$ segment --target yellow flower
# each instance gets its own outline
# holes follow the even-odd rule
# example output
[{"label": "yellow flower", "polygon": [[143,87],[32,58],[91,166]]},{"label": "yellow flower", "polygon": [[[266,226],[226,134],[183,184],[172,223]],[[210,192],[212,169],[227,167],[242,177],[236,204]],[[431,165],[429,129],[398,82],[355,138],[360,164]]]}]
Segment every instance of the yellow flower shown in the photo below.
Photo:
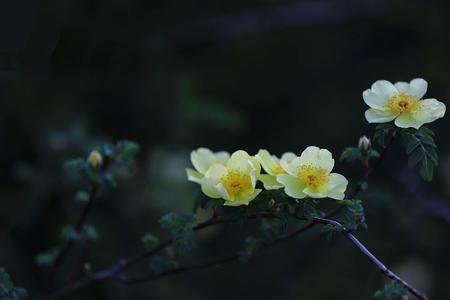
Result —
[{"label": "yellow flower", "polygon": [[[275,156],[270,154],[267,150],[261,149],[255,156],[267,174],[261,174],[258,179],[264,184],[265,189],[269,190],[282,188],[284,186],[276,180],[276,175],[281,174],[287,174],[287,172],[281,167],[280,163],[280,159]],[[297,156],[293,153],[284,153],[281,159],[285,160],[290,161]]]},{"label": "yellow flower", "polygon": [[88,162],[91,167],[91,168],[95,169],[100,166],[103,162],[103,158],[100,152],[95,150],[91,152],[87,159]]},{"label": "yellow flower", "polygon": [[314,198],[325,198],[327,197],[340,200],[344,199],[344,193],[347,187],[348,181],[344,176],[336,173],[330,173],[334,166],[334,160],[331,153],[325,149],[319,149],[318,147],[310,146],[303,151],[300,157],[296,157],[290,161],[282,159],[281,164],[282,168],[286,170],[287,174],[281,174],[277,175],[277,181],[284,186],[286,194],[297,199],[301,199],[307,196]]},{"label": "yellow flower", "polygon": [[188,168],[186,169],[188,180],[193,182],[200,183],[205,174],[210,166],[216,163],[222,164],[226,164],[230,157],[229,153],[224,151],[213,153],[210,149],[204,148],[200,148],[191,152],[191,161],[193,165],[196,170]]},{"label": "yellow flower", "polygon": [[253,157],[249,156],[247,152],[240,150],[233,153],[228,161],[224,164],[217,163],[210,166],[205,175],[201,180],[201,187],[204,194],[212,198],[221,198],[225,200],[224,205],[233,206],[246,205],[256,197],[261,191],[260,189],[254,189],[260,172],[260,166],[257,160]]},{"label": "yellow flower", "polygon": [[427,90],[427,83],[424,79],[418,78],[410,81],[410,83],[404,82],[398,82],[394,84],[385,80],[376,81],[371,87],[363,92],[363,98],[366,104],[372,107],[365,112],[366,119],[370,123],[383,123],[395,120],[395,125],[402,128],[407,128],[412,127],[416,129],[420,128],[423,124],[432,122],[444,116],[446,109],[446,105],[432,98],[421,100]]}]

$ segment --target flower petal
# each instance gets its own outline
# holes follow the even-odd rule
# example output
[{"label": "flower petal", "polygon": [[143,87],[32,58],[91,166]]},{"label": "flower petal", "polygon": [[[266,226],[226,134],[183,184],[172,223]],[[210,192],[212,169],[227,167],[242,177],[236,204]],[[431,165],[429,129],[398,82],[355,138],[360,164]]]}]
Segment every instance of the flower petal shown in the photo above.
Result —
[{"label": "flower petal", "polygon": [[386,99],[387,100],[392,97],[398,95],[398,92],[395,86],[390,82],[386,80],[379,80],[372,84],[371,89],[374,93]]},{"label": "flower petal", "polygon": [[216,163],[216,164],[211,165],[207,172],[205,173],[205,177],[207,177],[211,178],[216,182],[222,177],[226,175],[228,172],[227,168],[224,165]]},{"label": "flower petal", "polygon": [[418,129],[419,127],[423,125],[423,122],[416,120],[409,112],[405,112],[401,114],[395,119],[395,124],[397,127],[404,128],[410,128],[410,127]]},{"label": "flower petal", "polygon": [[249,163],[249,159],[250,157],[248,153],[242,150],[238,150],[231,155],[230,159],[227,164],[228,170],[239,170],[243,172],[245,172],[251,167]]},{"label": "flower petal", "polygon": [[423,124],[432,122],[439,118],[443,117],[446,111],[446,107],[444,103],[440,102],[435,99],[427,99],[419,101],[418,109],[410,113],[411,117],[417,121],[415,124],[417,127],[411,126],[417,129]]},{"label": "flower petal", "polygon": [[302,185],[298,178],[290,175],[284,174],[280,174],[278,175],[277,176],[277,181],[281,183],[284,187],[285,189],[285,193],[289,196],[297,199],[301,199],[306,197],[306,195],[303,191],[304,187],[306,186]]},{"label": "flower petal", "polygon": [[344,199],[345,195],[344,193],[345,193],[348,183],[348,181],[343,175],[335,173],[332,173],[329,175],[328,188],[327,194],[329,198],[340,200]]},{"label": "flower petal", "polygon": [[389,122],[393,120],[397,117],[397,114],[391,111],[383,111],[371,108],[367,110],[366,110],[365,114],[366,120],[370,123],[382,123]]},{"label": "flower petal", "polygon": [[202,174],[205,174],[210,166],[215,162],[215,157],[212,151],[206,148],[200,148],[196,150],[191,152],[191,161],[196,170]]},{"label": "flower petal", "polygon": [[227,206],[236,206],[247,205],[253,200],[257,197],[262,190],[260,189],[255,189],[252,193],[248,194],[245,198],[236,198],[236,200],[232,201],[225,201],[224,205]]},{"label": "flower petal", "polygon": [[278,162],[275,159],[268,151],[264,149],[260,149],[258,152],[255,156],[263,168],[268,174],[272,175],[276,175],[275,171]]},{"label": "flower petal", "polygon": [[414,96],[420,99],[424,96],[427,90],[428,83],[423,79],[422,78],[419,78],[411,80],[410,85],[409,93]]},{"label": "flower petal", "polygon": [[397,88],[397,90],[400,92],[407,93],[405,94],[410,94],[410,84],[406,82],[398,82],[393,85]]},{"label": "flower petal", "polygon": [[380,109],[381,110],[386,109],[386,106],[388,102],[389,98],[382,96],[379,95],[375,93],[372,90],[368,89],[363,92],[363,98],[365,103],[372,108]]},{"label": "flower petal", "polygon": [[210,177],[204,177],[201,182],[201,189],[203,193],[207,196],[211,198],[220,198],[223,196],[219,193],[221,192],[216,188],[216,182]]},{"label": "flower petal", "polygon": [[270,190],[278,189],[283,187],[283,185],[277,181],[277,180],[276,176],[274,176],[266,174],[263,174],[259,176],[259,180],[263,183],[265,189]]},{"label": "flower petal", "polygon": [[230,157],[230,154],[228,152],[224,151],[220,151],[215,153],[214,152],[215,159],[218,163],[219,162],[223,164],[226,164]]},{"label": "flower petal", "polygon": [[202,179],[204,176],[204,175],[192,169],[188,168],[186,168],[186,172],[187,174],[188,180],[192,182],[198,183],[200,184]]},{"label": "flower petal", "polygon": [[295,158],[291,160],[281,159],[280,162],[281,167],[289,174],[293,176],[297,176],[301,162],[300,159],[300,157],[295,157]]},{"label": "flower petal", "polygon": [[327,197],[326,190],[321,190],[311,187],[306,187],[303,191],[305,194],[312,198],[316,198],[317,199],[322,198],[326,198]]},{"label": "flower petal", "polygon": [[259,177],[261,170],[261,166],[258,160],[253,156],[252,155],[249,159],[249,162],[250,166],[256,177]]},{"label": "flower petal", "polygon": [[316,167],[325,169],[327,173],[331,171],[334,166],[334,160],[331,153],[326,149],[321,149],[315,146],[308,146],[302,153],[300,157],[300,165],[310,164]]},{"label": "flower petal", "polygon": [[297,157],[294,153],[290,152],[288,152],[284,153],[281,157],[281,159],[285,160],[289,162],[293,160]]}]

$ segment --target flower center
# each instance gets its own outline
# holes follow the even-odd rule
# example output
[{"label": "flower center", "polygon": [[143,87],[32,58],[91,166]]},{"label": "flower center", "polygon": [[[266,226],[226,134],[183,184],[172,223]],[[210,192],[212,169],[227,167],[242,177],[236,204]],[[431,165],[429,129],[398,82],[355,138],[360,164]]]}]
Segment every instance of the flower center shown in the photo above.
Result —
[{"label": "flower center", "polygon": [[252,188],[252,185],[250,176],[246,174],[243,174],[239,171],[231,171],[222,177],[220,180],[229,195],[233,197],[247,190]]},{"label": "flower center", "polygon": [[390,110],[398,114],[402,113],[403,112],[411,112],[416,110],[420,104],[418,99],[414,96],[406,94],[402,92],[398,95],[391,97],[388,102],[388,107],[389,105]]},{"label": "flower center", "polygon": [[325,188],[328,181],[328,175],[325,169],[312,166],[313,165],[302,165],[299,169],[298,178],[301,183],[309,187],[319,190],[321,190]]}]

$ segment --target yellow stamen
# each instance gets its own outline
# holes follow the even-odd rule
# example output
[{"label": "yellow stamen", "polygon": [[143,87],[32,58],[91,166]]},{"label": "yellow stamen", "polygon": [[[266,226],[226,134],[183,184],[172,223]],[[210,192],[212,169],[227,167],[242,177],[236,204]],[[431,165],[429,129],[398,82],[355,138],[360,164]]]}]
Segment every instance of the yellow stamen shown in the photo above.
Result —
[{"label": "yellow stamen", "polygon": [[416,111],[419,107],[420,105],[420,101],[416,97],[402,92],[398,95],[391,97],[388,102],[388,107],[389,105],[390,110],[398,114],[405,112],[412,112]]},{"label": "yellow stamen", "polygon": [[326,170],[322,168],[311,166],[313,165],[302,165],[299,169],[298,178],[301,183],[307,186],[315,189],[320,191],[325,189],[328,181],[328,174]]},{"label": "yellow stamen", "polygon": [[234,197],[241,193],[246,191],[252,188],[252,184],[250,175],[244,174],[243,174],[239,171],[231,171],[222,177],[220,180],[230,197]]}]

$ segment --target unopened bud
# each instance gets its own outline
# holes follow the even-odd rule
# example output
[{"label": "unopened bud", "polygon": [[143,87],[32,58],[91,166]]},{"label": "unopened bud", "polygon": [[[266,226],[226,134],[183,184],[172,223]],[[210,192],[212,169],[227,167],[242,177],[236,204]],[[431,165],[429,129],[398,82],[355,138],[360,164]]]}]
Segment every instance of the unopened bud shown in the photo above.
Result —
[{"label": "unopened bud", "polygon": [[365,136],[360,137],[358,144],[358,147],[361,151],[366,152],[371,146],[371,142],[369,138],[364,135]]},{"label": "unopened bud", "polygon": [[95,150],[91,152],[87,160],[90,166],[94,169],[95,169],[101,166],[103,162],[103,158],[100,152],[99,152]]}]

